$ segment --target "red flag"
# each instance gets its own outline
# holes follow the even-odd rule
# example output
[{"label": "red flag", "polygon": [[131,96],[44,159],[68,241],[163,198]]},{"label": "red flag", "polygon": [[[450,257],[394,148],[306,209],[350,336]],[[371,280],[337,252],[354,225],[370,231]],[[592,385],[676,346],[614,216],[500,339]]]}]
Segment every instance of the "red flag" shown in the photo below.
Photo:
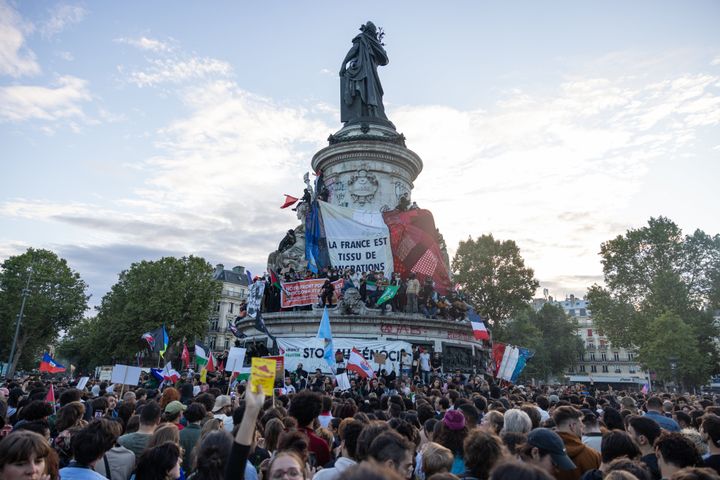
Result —
[{"label": "red flag", "polygon": [[54,406],[56,401],[54,392],[54,388],[52,384],[50,384],[50,388],[47,393],[45,401],[53,405]]},{"label": "red flag", "polygon": [[181,356],[181,360],[183,361],[184,367],[186,369],[187,369],[190,362],[190,355],[186,345],[184,342],[183,349]]},{"label": "red flag", "polygon": [[219,372],[223,372],[225,370],[223,361],[221,359],[218,363],[217,369]]},{"label": "red flag", "polygon": [[213,372],[216,370],[214,357],[211,351],[210,350],[209,355],[208,362],[205,368],[209,372]]},{"label": "red flag", "polygon": [[285,200],[283,204],[280,208],[283,209],[293,205],[294,204],[300,199],[286,194],[285,195]]}]

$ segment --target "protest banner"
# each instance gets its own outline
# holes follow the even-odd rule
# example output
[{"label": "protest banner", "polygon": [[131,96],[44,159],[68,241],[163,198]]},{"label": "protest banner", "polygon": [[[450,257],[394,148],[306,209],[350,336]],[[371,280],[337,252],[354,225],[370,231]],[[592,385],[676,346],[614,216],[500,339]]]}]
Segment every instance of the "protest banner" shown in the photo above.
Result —
[{"label": "protest banner", "polygon": [[251,372],[250,379],[251,391],[256,394],[258,386],[262,386],[263,392],[268,395],[272,395],[275,381],[276,361],[272,359],[253,357],[251,360]]},{"label": "protest banner", "polygon": [[130,366],[118,364],[113,367],[110,381],[114,384],[129,385],[138,385],[142,369],[139,367]]},{"label": "protest banner", "polygon": [[382,212],[368,212],[330,204],[323,201],[319,202],[325,231],[330,262],[333,267],[339,269],[347,269],[352,268],[357,272],[382,271],[386,277],[390,277],[394,269],[389,229],[384,220]]},{"label": "protest banner", "polygon": [[348,390],[352,387],[351,386],[347,373],[343,373],[342,374],[338,374],[335,378],[339,388],[343,391]]},{"label": "protest banner", "polygon": [[[334,351],[340,350],[343,354],[345,360],[347,360],[353,347],[357,348],[365,359],[369,361],[374,370],[378,372],[382,369],[399,373],[399,367],[400,351],[404,349],[407,353],[413,350],[410,342],[343,338],[333,338]],[[278,346],[285,362],[285,369],[292,371],[296,370],[298,363],[302,363],[305,370],[312,371],[318,368],[325,372],[330,372],[329,367],[324,357],[324,341],[314,337],[309,338],[277,338]],[[384,365],[378,364],[375,360],[375,353],[384,355],[386,360]]]},{"label": "protest banner", "polygon": [[276,380],[284,380],[284,356],[265,356],[261,358],[272,359],[276,361]]},{"label": "protest banner", "polygon": [[[293,282],[283,282],[284,289],[281,292],[281,308],[289,308],[299,306],[313,305],[318,303],[321,289],[326,279],[322,278],[318,279],[312,279]],[[331,283],[335,288],[335,296],[339,296],[343,286],[343,280],[341,279]]]}]

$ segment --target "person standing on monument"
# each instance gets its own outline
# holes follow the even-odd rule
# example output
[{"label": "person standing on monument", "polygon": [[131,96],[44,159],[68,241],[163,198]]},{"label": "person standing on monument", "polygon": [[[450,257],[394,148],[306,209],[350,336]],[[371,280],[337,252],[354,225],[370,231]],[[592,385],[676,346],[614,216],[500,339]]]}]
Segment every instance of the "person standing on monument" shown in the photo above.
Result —
[{"label": "person standing on monument", "polygon": [[418,313],[418,296],[420,289],[420,283],[416,277],[415,273],[410,273],[409,278],[407,282],[406,289],[406,313]]},{"label": "person standing on monument", "polygon": [[343,60],[339,74],[341,79],[341,122],[345,123],[366,118],[377,118],[388,122],[382,101],[383,91],[377,70],[378,65],[387,65],[389,61],[387,54],[380,40],[382,34],[378,34],[377,27],[369,21],[360,27],[361,32],[352,41],[353,45]]}]

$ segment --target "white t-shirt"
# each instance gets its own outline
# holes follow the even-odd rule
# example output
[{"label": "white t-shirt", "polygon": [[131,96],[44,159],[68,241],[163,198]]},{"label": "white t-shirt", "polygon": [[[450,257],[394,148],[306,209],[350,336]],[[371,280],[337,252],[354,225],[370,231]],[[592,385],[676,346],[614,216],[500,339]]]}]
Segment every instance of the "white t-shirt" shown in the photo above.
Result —
[{"label": "white t-shirt", "polygon": [[429,371],[431,370],[430,363],[430,355],[428,352],[424,352],[420,354],[419,358],[420,366],[422,371]]}]

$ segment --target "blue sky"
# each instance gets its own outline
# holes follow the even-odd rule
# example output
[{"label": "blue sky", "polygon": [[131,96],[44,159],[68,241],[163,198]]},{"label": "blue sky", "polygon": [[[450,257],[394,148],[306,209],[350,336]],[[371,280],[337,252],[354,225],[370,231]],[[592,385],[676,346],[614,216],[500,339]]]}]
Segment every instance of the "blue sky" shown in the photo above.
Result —
[{"label": "blue sky", "polygon": [[90,285],[94,305],[133,261],[194,253],[226,266],[245,265],[257,273],[295,218],[279,208],[283,193],[299,194],[313,153],[325,145],[327,136],[340,128],[338,67],[360,25],[369,19],[384,28],[390,64],[380,69],[388,115],[425,163],[412,198],[432,212],[453,253],[459,240],[485,233],[516,241],[541,283],[555,295],[578,294],[600,279],[599,244],[660,214],[671,217],[688,233],[698,227],[712,234],[720,232],[720,34],[720,3],[713,1],[665,2],[367,2],[348,8],[344,2],[0,2],[0,259],[23,251],[29,246],[49,248],[64,256]]}]

